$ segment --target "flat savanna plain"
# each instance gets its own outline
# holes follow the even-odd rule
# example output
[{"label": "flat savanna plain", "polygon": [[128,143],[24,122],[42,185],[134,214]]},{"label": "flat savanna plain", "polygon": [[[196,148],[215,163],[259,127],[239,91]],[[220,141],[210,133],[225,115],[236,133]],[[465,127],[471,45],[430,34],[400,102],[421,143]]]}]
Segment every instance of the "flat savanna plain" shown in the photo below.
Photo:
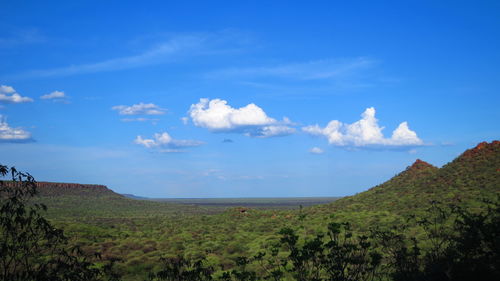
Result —
[{"label": "flat savanna plain", "polygon": [[[108,189],[101,189],[90,192],[82,186],[81,191],[74,190],[70,193],[56,194],[42,190],[41,195],[35,198],[35,202],[48,205],[47,217],[73,239],[70,243],[81,246],[87,253],[100,252],[104,260],[118,260],[116,267],[124,276],[124,280],[143,280],[149,272],[159,269],[161,257],[181,256],[192,259],[206,257],[208,264],[221,265],[226,269],[233,267],[237,257],[254,255],[263,250],[270,247],[279,240],[278,231],[284,227],[293,227],[300,223],[299,214],[318,204],[325,204],[335,201],[338,197],[263,198],[234,198],[134,199],[117,194]],[[315,223],[307,228],[312,234],[327,226],[318,216],[314,216]]]},{"label": "flat savanna plain", "polygon": [[161,198],[145,199],[147,200],[186,205],[193,205],[206,208],[208,210],[217,211],[223,211],[229,208],[241,207],[245,207],[265,210],[298,209],[302,206],[303,207],[330,203],[340,198],[341,197],[268,197],[270,198],[262,197],[260,198],[253,197],[249,198]]}]

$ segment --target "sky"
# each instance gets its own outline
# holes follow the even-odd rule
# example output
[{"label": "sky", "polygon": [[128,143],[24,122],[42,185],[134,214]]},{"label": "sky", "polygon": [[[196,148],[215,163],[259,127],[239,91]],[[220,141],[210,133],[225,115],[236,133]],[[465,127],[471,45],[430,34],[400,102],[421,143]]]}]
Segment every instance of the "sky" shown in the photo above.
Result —
[{"label": "sky", "polygon": [[343,196],[355,194],[387,180],[410,165],[418,158],[440,167],[481,141],[499,140],[500,130],[500,1],[110,1],[2,1],[0,14],[0,163],[31,173],[38,181],[49,181],[103,184],[117,192],[152,197],[266,197]]}]

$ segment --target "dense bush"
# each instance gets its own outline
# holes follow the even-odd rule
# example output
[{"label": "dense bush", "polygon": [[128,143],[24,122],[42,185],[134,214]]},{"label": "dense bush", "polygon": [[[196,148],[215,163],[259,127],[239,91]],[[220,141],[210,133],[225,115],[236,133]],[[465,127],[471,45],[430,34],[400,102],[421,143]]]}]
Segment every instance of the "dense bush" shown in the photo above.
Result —
[{"label": "dense bush", "polygon": [[11,281],[50,281],[66,280],[68,281],[114,279],[114,274],[106,274],[111,272],[109,265],[99,268],[94,263],[90,262],[89,257],[84,255],[79,247],[68,247],[68,240],[61,229],[56,228],[41,214],[47,207],[39,204],[30,204],[29,199],[36,194],[36,182],[30,174],[20,172],[15,169],[0,165],[0,175],[4,177],[10,175],[10,181],[0,181],[0,280]]},{"label": "dense bush", "polygon": [[[236,280],[240,281],[259,280],[283,280],[316,281],[323,280],[354,281],[383,280],[406,281],[452,281],[480,280],[487,281],[500,280],[500,199],[493,202],[488,202],[488,207],[482,212],[474,212],[455,206],[446,208],[438,204],[433,204],[424,219],[412,218],[425,231],[420,239],[406,233],[408,226],[398,227],[388,230],[372,229],[369,236],[354,236],[347,223],[330,223],[326,235],[321,234],[311,239],[302,239],[292,228],[285,228],[280,231],[281,239],[268,253],[263,252],[253,257],[239,257],[236,261],[236,267],[218,277],[209,273],[214,272],[214,268],[205,266],[203,259],[193,262],[178,258],[178,262],[167,262],[164,269],[154,276],[156,280]],[[257,264],[261,270],[248,269],[252,264]],[[197,279],[185,278],[181,276],[190,276]]]},{"label": "dense bush", "polygon": [[[148,240],[144,243],[127,238],[127,233],[120,233],[127,242],[119,247],[136,250],[122,260],[120,252],[107,257],[107,262],[100,261],[100,255],[90,256],[76,246],[70,246],[69,240],[62,230],[55,227],[42,215],[46,207],[29,201],[36,193],[36,183],[31,175],[0,165],[0,174],[3,178],[10,174],[10,181],[0,181],[0,280],[10,281],[51,280],[121,280],[112,265],[116,262],[138,271],[152,271],[149,275],[150,281],[171,280],[201,281],[206,280],[244,281],[259,280],[313,280],[363,281],[380,280],[409,281],[426,280],[436,281],[467,280],[500,280],[500,199],[487,203],[485,208],[472,210],[456,206],[448,207],[435,203],[421,216],[410,217],[408,223],[391,229],[375,228],[362,232],[354,232],[348,223],[331,222],[322,232],[318,227],[308,228],[308,217],[301,210],[297,225],[282,228],[277,235],[277,239],[266,240],[264,250],[254,255],[237,256],[249,242],[251,236],[234,234],[234,226],[217,226],[228,232],[227,236],[213,245],[199,239],[208,231],[199,227],[183,233],[183,240],[171,240],[179,244],[179,257],[166,256],[159,260],[160,268],[154,270],[151,261],[158,258],[157,252],[163,241]],[[252,217],[247,215],[236,218],[248,234],[252,231]],[[187,252],[183,245],[184,238],[198,244],[202,250],[197,252],[191,247]],[[225,244],[227,256],[217,257],[212,255],[213,249]],[[114,242],[106,242],[93,238],[94,242],[101,244],[100,249],[116,246]],[[153,218],[150,222],[132,226],[139,228],[159,222]],[[273,221],[277,216],[258,218]],[[94,232],[93,227],[83,227],[85,231]],[[169,221],[165,226],[174,227],[176,223]]]}]

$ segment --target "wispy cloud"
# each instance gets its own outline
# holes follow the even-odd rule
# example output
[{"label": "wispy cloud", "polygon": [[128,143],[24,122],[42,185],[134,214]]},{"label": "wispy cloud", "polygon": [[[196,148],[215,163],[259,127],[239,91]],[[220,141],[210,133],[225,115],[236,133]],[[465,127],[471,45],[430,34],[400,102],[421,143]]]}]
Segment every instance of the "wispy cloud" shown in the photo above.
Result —
[{"label": "wispy cloud", "polygon": [[54,102],[56,102],[69,103],[68,98],[68,96],[62,91],[57,91],[57,90],[47,94],[43,95],[39,98],[45,100],[51,100]]},{"label": "wispy cloud", "polygon": [[[363,57],[359,57],[350,59],[335,59],[320,60],[297,63],[291,63],[271,66],[249,67],[231,68],[214,71],[206,74],[207,78],[219,79],[236,78],[258,78],[273,77],[286,79],[303,80],[328,80],[345,78],[365,69],[372,67],[377,61]],[[249,84],[261,85],[260,83],[250,82],[245,82]]]},{"label": "wispy cloud", "polygon": [[56,68],[31,71],[20,75],[22,77],[39,77],[66,76],[80,74],[119,70],[134,68],[148,65],[164,63],[170,60],[174,59],[175,55],[185,52],[192,51],[200,47],[204,40],[203,38],[192,36],[174,38],[151,48],[145,52],[134,55],[106,60],[99,62],[84,64],[74,65]]},{"label": "wispy cloud", "polygon": [[43,95],[39,98],[44,99],[59,99],[64,98],[66,97],[64,92],[60,91],[54,91],[48,94]]},{"label": "wispy cloud", "polygon": [[155,118],[146,118],[141,117],[137,118],[125,118],[119,119],[123,122],[153,122],[151,123],[155,124],[161,119]]},{"label": "wispy cloud", "polygon": [[220,180],[225,181],[230,180],[234,181],[234,180],[238,181],[242,180],[245,181],[264,180],[266,177],[259,175],[247,175],[235,174],[229,173],[219,169],[209,169],[203,172],[202,171],[201,176],[205,177],[209,177]]},{"label": "wispy cloud", "polygon": [[236,36],[231,32],[215,32],[213,33],[200,33],[188,35],[181,35],[173,36],[168,40],[158,43],[142,52],[133,55],[113,58],[97,62],[78,64],[61,67],[46,69],[35,70],[11,76],[9,78],[51,77],[54,76],[63,76],[129,69],[152,65],[168,63],[176,61],[186,57],[219,54],[231,50],[232,46],[238,44],[237,40],[233,40]]},{"label": "wispy cloud", "polygon": [[132,106],[121,105],[113,106],[112,109],[118,111],[120,115],[161,115],[165,114],[166,110],[159,107],[159,106],[152,103],[144,103],[140,102],[142,103],[132,105]]}]

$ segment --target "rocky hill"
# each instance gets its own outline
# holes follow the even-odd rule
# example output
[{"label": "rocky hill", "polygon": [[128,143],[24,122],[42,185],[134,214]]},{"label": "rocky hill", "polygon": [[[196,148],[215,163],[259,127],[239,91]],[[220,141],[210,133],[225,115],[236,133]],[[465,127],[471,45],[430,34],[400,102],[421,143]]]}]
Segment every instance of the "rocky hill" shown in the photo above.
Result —
[{"label": "rocky hill", "polygon": [[387,211],[394,214],[406,215],[411,214],[428,207],[431,202],[435,201],[462,205],[477,206],[482,200],[495,199],[500,193],[500,141],[494,141],[490,143],[483,142],[463,153],[451,162],[442,167],[438,168],[418,159],[409,167],[386,182],[354,196],[345,197],[326,206],[319,209],[337,212],[380,212]]},{"label": "rocky hill", "polygon": [[90,184],[66,183],[50,182],[37,182],[37,188],[39,196],[47,197],[68,196],[86,196],[97,197],[101,196],[122,197],[122,195],[116,193],[108,188],[104,185]]},{"label": "rocky hill", "polygon": [[109,217],[145,217],[160,215],[177,215],[183,213],[199,213],[205,211],[198,207],[164,202],[155,202],[144,200],[136,200],[128,198],[115,192],[104,185],[90,184],[67,183],[47,182],[36,182],[38,194],[34,198],[34,203],[44,203],[48,208],[48,213],[49,217],[54,218]]}]

